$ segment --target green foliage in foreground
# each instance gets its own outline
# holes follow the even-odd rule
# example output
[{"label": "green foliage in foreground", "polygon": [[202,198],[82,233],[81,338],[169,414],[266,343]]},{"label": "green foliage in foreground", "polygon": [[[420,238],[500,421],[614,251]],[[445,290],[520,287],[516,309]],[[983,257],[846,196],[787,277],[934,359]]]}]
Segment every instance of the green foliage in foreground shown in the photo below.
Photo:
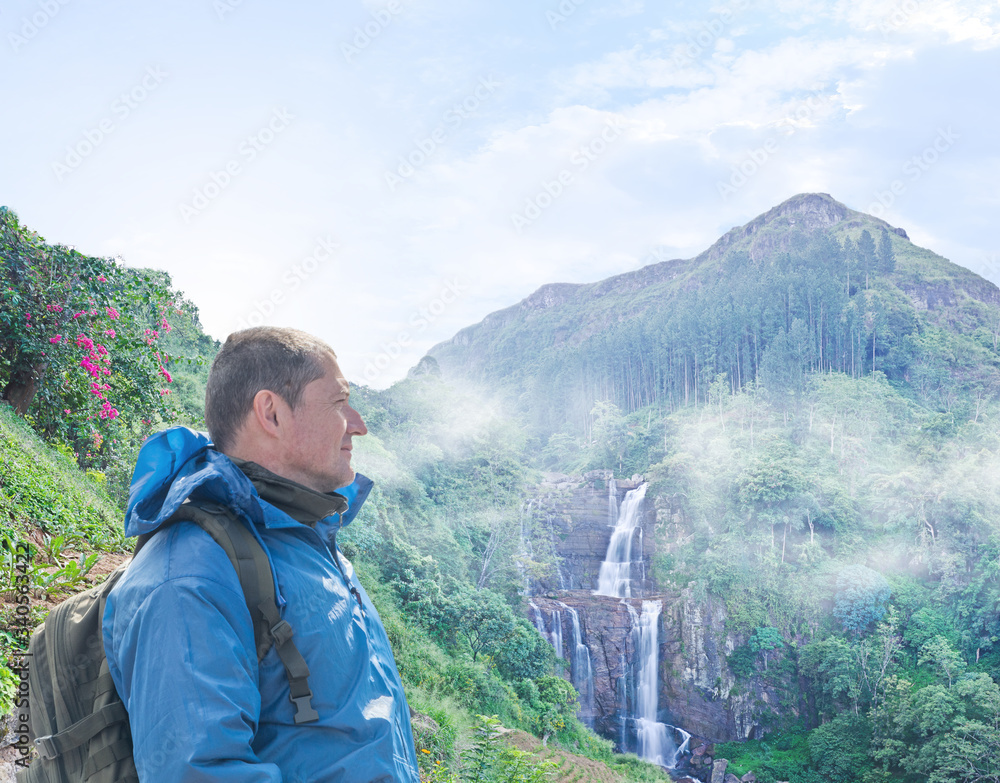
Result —
[{"label": "green foliage in foreground", "polygon": [[21,541],[29,528],[38,528],[53,536],[62,536],[72,542],[102,549],[117,549],[124,543],[121,525],[121,512],[102,488],[102,476],[93,472],[83,474],[72,459],[47,446],[8,406],[0,404],[0,536],[7,536],[14,542]]}]

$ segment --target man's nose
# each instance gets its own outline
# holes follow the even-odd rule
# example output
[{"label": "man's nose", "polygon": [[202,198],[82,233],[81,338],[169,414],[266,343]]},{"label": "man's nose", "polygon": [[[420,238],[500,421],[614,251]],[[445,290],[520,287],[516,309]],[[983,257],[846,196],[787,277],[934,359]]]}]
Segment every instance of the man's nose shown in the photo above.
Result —
[{"label": "man's nose", "polygon": [[353,435],[365,435],[368,431],[366,426],[359,412],[352,408],[350,408],[350,412],[348,416],[348,431]]}]

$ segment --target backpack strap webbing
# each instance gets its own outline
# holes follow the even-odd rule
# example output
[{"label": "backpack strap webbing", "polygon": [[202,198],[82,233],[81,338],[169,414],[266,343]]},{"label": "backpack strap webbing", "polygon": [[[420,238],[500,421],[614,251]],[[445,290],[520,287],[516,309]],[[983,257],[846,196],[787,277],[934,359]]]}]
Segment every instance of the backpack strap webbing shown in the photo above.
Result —
[{"label": "backpack strap webbing", "polygon": [[[309,667],[294,642],[292,625],[281,618],[277,604],[274,583],[268,558],[261,544],[245,524],[235,518],[230,511],[222,505],[188,501],[184,503],[164,524],[169,524],[182,520],[190,520],[206,531],[224,550],[235,568],[251,616],[258,660],[262,660],[273,645],[284,667],[289,686],[289,697],[296,709],[295,722],[299,724],[318,721],[319,716],[311,704],[312,693],[308,685]],[[146,542],[140,539],[136,551]]]}]

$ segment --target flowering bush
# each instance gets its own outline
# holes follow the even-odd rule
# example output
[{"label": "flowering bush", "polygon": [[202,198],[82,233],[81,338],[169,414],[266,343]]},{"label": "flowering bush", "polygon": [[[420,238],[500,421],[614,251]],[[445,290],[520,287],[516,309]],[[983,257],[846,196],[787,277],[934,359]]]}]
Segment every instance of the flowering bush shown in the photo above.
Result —
[{"label": "flowering bush", "polygon": [[122,443],[139,441],[155,426],[174,418],[167,386],[174,381],[168,369],[169,359],[159,348],[160,338],[171,330],[170,319],[182,313],[174,303],[180,301],[165,275],[127,268],[112,260],[90,257],[63,246],[46,244],[42,238],[22,226],[12,212],[0,207],[0,294],[0,381],[2,397],[49,439],[69,444],[82,466],[104,469]]}]

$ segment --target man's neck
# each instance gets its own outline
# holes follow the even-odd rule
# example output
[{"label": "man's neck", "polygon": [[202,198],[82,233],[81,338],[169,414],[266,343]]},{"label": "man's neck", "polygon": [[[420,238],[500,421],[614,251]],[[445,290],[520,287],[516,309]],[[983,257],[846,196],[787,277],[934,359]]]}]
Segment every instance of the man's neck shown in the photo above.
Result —
[{"label": "man's neck", "polygon": [[322,493],[278,475],[254,462],[230,456],[230,458],[250,480],[261,498],[299,522],[312,526],[319,520],[337,513],[342,513],[347,510],[347,502],[344,497],[336,493]]}]

